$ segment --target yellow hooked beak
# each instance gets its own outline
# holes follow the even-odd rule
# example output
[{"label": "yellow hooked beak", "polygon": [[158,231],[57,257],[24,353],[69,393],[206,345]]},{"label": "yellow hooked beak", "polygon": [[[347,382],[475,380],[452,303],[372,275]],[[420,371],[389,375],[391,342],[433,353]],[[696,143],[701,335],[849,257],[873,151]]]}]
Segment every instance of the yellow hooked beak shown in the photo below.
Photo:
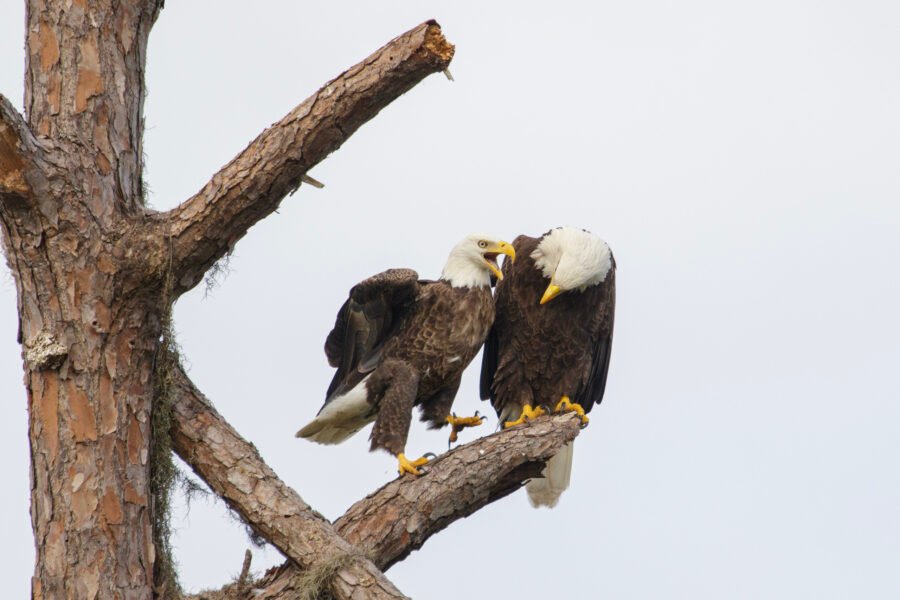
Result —
[{"label": "yellow hooked beak", "polygon": [[540,301],[541,306],[542,305],[548,302],[557,296],[562,292],[562,289],[558,286],[552,283],[547,287],[547,288]]},{"label": "yellow hooked beak", "polygon": [[494,275],[495,275],[499,281],[503,279],[503,275],[496,261],[498,254],[506,254],[514,264],[516,256],[514,247],[510,244],[504,241],[499,241],[495,244],[492,244],[486,247],[483,254],[485,262]]}]

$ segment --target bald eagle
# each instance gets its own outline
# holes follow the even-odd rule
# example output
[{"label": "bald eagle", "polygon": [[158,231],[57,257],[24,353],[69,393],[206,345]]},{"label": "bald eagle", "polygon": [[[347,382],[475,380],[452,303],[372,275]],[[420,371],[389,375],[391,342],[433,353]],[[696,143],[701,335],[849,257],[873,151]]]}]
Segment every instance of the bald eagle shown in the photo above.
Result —
[{"label": "bald eagle", "polygon": [[[494,305],[491,293],[492,277],[503,278],[496,260],[501,253],[515,259],[515,251],[510,244],[487,235],[469,235],[452,249],[439,281],[422,281],[412,269],[392,269],[373,276],[355,285],[338,313],[335,326],[326,339],[325,352],[330,365],[337,370],[327,391],[325,403],[314,420],[298,431],[296,436],[325,444],[341,443],[371,422],[375,423],[370,435],[371,450],[384,449],[397,457],[400,473],[421,474],[417,467],[427,463],[427,457],[409,461],[404,454],[413,406],[420,406],[421,420],[429,423],[430,428],[440,428],[449,422],[457,428],[458,422],[450,410],[464,370],[479,351],[494,319]],[[468,418],[460,418],[462,427]]]},{"label": "bald eagle", "polygon": [[[505,278],[498,283],[495,295],[496,319],[485,345],[481,378],[481,398],[489,399],[505,426],[517,425],[544,413],[543,406],[578,412],[586,425],[587,413],[603,399],[609,366],[615,306],[615,262],[609,246],[597,236],[580,229],[565,227],[551,230],[539,238],[518,236],[513,243],[516,253],[522,258],[514,265],[504,265]],[[531,480],[526,487],[532,506],[555,506],[562,492],[568,487],[572,461],[572,448],[571,443],[547,463],[543,478]]]}]

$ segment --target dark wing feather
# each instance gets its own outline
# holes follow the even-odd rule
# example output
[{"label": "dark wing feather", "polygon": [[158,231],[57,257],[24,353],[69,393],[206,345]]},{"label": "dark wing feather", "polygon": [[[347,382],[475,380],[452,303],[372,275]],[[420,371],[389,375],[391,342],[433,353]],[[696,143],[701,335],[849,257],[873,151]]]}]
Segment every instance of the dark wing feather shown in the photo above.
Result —
[{"label": "dark wing feather", "polygon": [[499,346],[497,333],[494,327],[492,327],[484,343],[483,350],[480,380],[480,399],[487,400],[492,398],[492,386],[498,362],[498,358]]},{"label": "dark wing feather", "polygon": [[588,413],[595,404],[600,404],[604,395],[611,353],[611,336],[600,339],[594,348],[594,358],[589,378],[585,387],[580,397],[575,399],[584,409]]},{"label": "dark wing feather", "polygon": [[604,396],[610,362],[615,310],[615,263],[613,259],[612,269],[609,276],[611,278],[607,283],[603,284],[606,297],[603,299],[598,336],[592,349],[593,356],[590,374],[585,386],[578,398],[575,399],[588,413],[595,404],[600,404]]},{"label": "dark wing feather", "polygon": [[338,311],[335,324],[332,330],[326,338],[325,351],[328,362],[330,366],[336,368],[341,364],[344,352],[343,345],[346,332],[348,307],[350,302],[349,297]]},{"label": "dark wing feather", "polygon": [[377,366],[381,348],[394,332],[419,290],[418,274],[412,269],[390,269],[366,279],[352,288],[348,299],[339,311],[334,328],[326,338],[325,349],[329,364],[338,368],[327,392],[327,398],[351,389]]}]

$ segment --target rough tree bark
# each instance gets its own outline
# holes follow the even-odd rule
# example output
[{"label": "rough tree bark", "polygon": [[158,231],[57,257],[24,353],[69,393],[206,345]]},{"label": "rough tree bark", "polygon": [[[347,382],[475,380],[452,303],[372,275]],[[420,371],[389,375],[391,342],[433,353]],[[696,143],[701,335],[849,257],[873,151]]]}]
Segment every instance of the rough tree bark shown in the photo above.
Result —
[{"label": "rough tree bark", "polygon": [[154,362],[158,354],[163,324],[173,301],[185,291],[257,221],[273,211],[286,193],[296,188],[304,172],[339,146],[356,128],[428,74],[445,69],[453,53],[434,22],[420,26],[333,81],[267,131],[216,176],[202,192],[171,212],[156,214],[144,209],[141,173],[144,85],[143,76],[148,33],[163,4],[158,0],[28,0],[27,7],[26,121],[4,97],[0,106],[0,214],[5,252],[16,282],[29,405],[33,481],[32,514],[38,557],[32,587],[34,597],[152,597],[156,557],[151,522],[150,457]]},{"label": "rough tree bark", "polygon": [[126,234],[141,215],[142,197],[140,162],[142,137],[143,69],[147,36],[162,3],[153,1],[92,2],[36,1],[27,2],[25,97],[27,125],[5,105],[4,184],[11,179],[20,184],[0,193],[4,249],[16,282],[28,397],[32,471],[31,511],[38,557],[32,587],[34,597],[147,597],[151,596],[154,555],[149,507],[149,452],[153,362],[164,308],[153,294],[139,293],[142,278],[132,262]]},{"label": "rough tree bark", "polygon": [[[174,300],[197,284],[214,262],[226,254],[251,226],[275,210],[285,195],[297,188],[308,170],[340,146],[357,128],[429,74],[446,69],[454,52],[434,21],[403,34],[326,85],[258,137],[199,192],[171,211],[158,213],[145,208],[141,168],[145,63],[149,31],[162,9],[162,0],[27,0],[25,119],[0,95],[0,231],[5,254],[15,280],[28,403],[32,475],[31,506],[37,560],[31,586],[34,598],[148,598],[172,595],[160,577],[150,456],[167,433],[152,426],[166,402],[154,395],[156,375],[168,352],[161,342]],[[478,458],[459,450],[433,468],[448,477],[391,484],[359,505],[334,527],[315,513],[264,464],[253,449],[228,428],[181,373],[176,373],[173,438],[180,454],[262,535],[282,550],[291,563],[270,582],[283,591],[296,584],[296,577],[319,573],[335,598],[403,598],[381,571],[453,520],[518,487],[570,433],[550,434],[554,427],[502,434],[514,443],[516,459],[494,480],[460,474]],[[448,511],[435,513],[413,505],[405,490],[427,487],[416,493]],[[446,492],[467,489],[466,501],[447,504]],[[378,505],[378,514],[397,515],[393,527],[366,508]],[[236,446],[225,445],[209,432],[229,436]]]},{"label": "rough tree bark", "polygon": [[173,438],[174,448],[203,478],[215,492],[263,537],[272,543],[302,569],[313,569],[338,560],[345,564],[332,581],[332,593],[338,598],[387,598],[402,597],[369,560],[335,532],[329,523],[312,511],[296,492],[284,484],[262,460],[254,447],[246,442],[209,406],[181,371],[175,374],[175,390]]},{"label": "rough tree bark", "polygon": [[[361,556],[368,557],[378,569],[385,570],[424,544],[426,540],[455,521],[519,489],[526,479],[539,475],[546,461],[580,433],[581,421],[573,413],[535,420],[526,427],[515,428],[487,436],[448,452],[429,464],[427,477],[396,479],[352,506],[333,526],[315,512],[265,464],[254,446],[245,440],[223,419],[180,369],[176,374],[172,433],[174,450],[243,520],[290,559],[282,566],[272,570],[251,589],[233,584],[216,593],[199,594],[197,599],[292,598],[309,586],[308,570],[325,569],[337,559],[358,560]],[[371,580],[355,562],[349,562],[336,572],[336,584],[352,588]]]}]

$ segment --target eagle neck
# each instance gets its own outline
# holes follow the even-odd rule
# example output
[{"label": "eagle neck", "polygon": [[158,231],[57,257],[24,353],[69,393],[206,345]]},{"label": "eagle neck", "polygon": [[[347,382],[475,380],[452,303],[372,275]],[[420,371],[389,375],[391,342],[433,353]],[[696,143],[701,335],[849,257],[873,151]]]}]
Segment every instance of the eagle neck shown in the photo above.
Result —
[{"label": "eagle neck", "polygon": [[454,253],[450,255],[441,275],[441,280],[448,282],[453,288],[462,287],[476,288],[481,287],[490,287],[490,275],[487,269],[483,266],[476,264],[469,256],[461,256]]}]

